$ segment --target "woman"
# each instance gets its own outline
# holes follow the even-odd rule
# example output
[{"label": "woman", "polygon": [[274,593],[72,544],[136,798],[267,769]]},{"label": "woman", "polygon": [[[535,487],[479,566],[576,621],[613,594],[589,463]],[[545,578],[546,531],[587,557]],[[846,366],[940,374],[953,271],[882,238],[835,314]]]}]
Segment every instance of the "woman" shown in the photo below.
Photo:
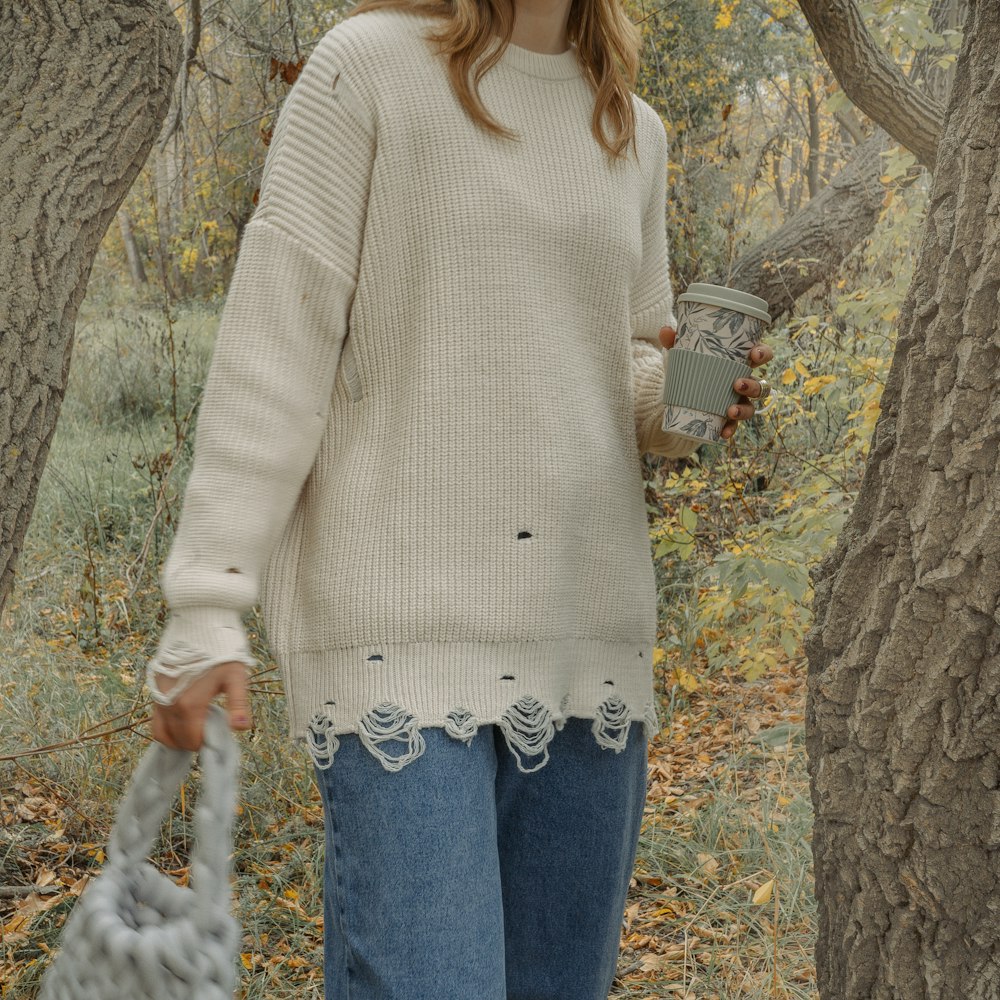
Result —
[{"label": "woman", "polygon": [[[689,454],[697,444],[660,431],[663,347],[674,337],[665,227],[667,139],[658,115],[633,93],[639,36],[615,0],[441,0],[367,0],[322,38],[282,107],[265,163],[258,206],[243,235],[200,412],[194,462],[176,538],[161,577],[171,614],[146,676],[154,699],[153,737],[171,746],[198,749],[208,703],[223,693],[234,730],[250,728],[245,671],[253,665],[240,616],[259,599],[287,698],[290,737],[307,743],[324,804],[326,855],[324,890],[326,996],[355,1000],[586,1000],[606,997],[615,972],[620,924],[645,801],[646,741],[658,728],[652,669],[657,604],[639,456]],[[748,376],[723,437],[751,414],[762,384]],[[771,360],[770,348],[756,345],[751,362]]]}]

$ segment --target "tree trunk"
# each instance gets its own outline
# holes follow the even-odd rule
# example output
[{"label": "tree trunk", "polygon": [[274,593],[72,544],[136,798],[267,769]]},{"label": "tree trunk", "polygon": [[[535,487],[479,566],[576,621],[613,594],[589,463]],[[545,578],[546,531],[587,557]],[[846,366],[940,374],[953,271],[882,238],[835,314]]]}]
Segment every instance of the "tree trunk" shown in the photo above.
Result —
[{"label": "tree trunk", "polygon": [[821,151],[821,133],[819,113],[819,102],[816,95],[815,81],[810,79],[806,81],[807,110],[809,131],[808,136],[807,180],[810,199],[814,198],[819,194],[820,186],[819,166]]},{"label": "tree trunk", "polygon": [[835,549],[813,572],[815,621],[807,637],[808,675],[806,734],[815,825],[812,845],[819,907],[818,984],[823,1000],[993,1000],[1000,995],[1000,475],[1000,316],[1000,13],[993,0],[974,0],[970,12],[936,160],[934,182],[913,282],[902,307],[899,336],[859,497]]},{"label": "tree trunk", "polygon": [[14,570],[34,504],[67,381],[75,321],[99,244],[148,154],[166,114],[180,54],[181,31],[163,0],[34,0],[30,5],[0,3],[0,178],[0,333],[0,610],[10,593]]},{"label": "tree trunk", "polygon": [[152,154],[153,158],[155,185],[155,200],[157,235],[157,255],[163,288],[169,299],[173,300],[179,297],[177,290],[179,279],[178,269],[170,252],[171,237],[175,230],[176,172],[173,162],[173,152],[162,148],[159,142]]},{"label": "tree trunk", "polygon": [[776,199],[778,206],[782,213],[786,212],[787,202],[781,176],[782,158],[782,145],[780,142],[776,144],[775,149],[772,155],[772,165],[773,185]]},{"label": "tree trunk", "polygon": [[142,256],[136,243],[128,212],[121,207],[116,214],[122,239],[129,271],[135,286],[139,288],[147,284],[147,279],[142,261]]}]

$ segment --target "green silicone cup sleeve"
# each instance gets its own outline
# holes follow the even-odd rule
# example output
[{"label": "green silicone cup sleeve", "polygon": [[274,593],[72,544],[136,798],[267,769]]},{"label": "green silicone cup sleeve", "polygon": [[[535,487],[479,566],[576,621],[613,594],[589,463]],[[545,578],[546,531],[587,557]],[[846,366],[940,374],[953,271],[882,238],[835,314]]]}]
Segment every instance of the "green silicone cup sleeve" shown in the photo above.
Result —
[{"label": "green silicone cup sleeve", "polygon": [[712,413],[721,416],[726,416],[729,407],[738,402],[742,395],[733,389],[732,384],[736,379],[747,374],[751,367],[746,363],[715,355],[696,352],[674,347],[665,352],[665,371],[663,397],[664,404]]}]

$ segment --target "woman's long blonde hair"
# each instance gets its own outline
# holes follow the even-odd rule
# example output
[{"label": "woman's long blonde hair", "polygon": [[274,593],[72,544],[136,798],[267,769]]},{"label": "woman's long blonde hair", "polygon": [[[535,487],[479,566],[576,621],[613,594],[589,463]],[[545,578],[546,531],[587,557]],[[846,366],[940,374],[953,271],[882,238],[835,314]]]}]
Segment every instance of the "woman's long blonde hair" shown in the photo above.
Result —
[{"label": "woman's long blonde hair", "polygon": [[[576,45],[579,58],[596,94],[591,131],[599,144],[617,159],[630,141],[635,145],[635,114],[630,95],[637,78],[642,40],[641,30],[628,18],[619,0],[572,0],[567,27],[568,40]],[[384,8],[402,9],[442,19],[441,29],[426,36],[447,59],[448,74],[460,102],[473,120],[493,133],[511,139],[516,134],[498,123],[485,108],[478,93],[479,80],[500,58],[512,34],[515,19],[514,0],[361,0],[347,16]],[[474,80],[469,81],[474,62],[495,46],[491,55],[476,67]],[[614,135],[607,136],[602,125],[606,113],[613,126]]]}]

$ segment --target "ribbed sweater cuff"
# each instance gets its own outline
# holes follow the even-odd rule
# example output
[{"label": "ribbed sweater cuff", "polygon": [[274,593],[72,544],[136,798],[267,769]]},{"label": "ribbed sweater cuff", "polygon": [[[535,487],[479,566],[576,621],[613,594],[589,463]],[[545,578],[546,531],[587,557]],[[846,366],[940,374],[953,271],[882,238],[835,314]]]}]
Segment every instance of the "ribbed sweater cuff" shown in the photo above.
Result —
[{"label": "ribbed sweater cuff", "polygon": [[240,612],[232,609],[209,607],[183,607],[172,610],[162,633],[153,661],[169,665],[192,664],[197,663],[205,667],[231,661],[240,661],[251,667],[258,665],[251,653]]},{"label": "ribbed sweater cuff", "polygon": [[648,341],[634,338],[632,344],[635,391],[635,411],[637,440],[640,452],[671,458],[685,457],[693,453],[701,444],[697,441],[661,430],[664,408],[662,400],[664,374],[663,361],[664,348],[658,348]]}]

